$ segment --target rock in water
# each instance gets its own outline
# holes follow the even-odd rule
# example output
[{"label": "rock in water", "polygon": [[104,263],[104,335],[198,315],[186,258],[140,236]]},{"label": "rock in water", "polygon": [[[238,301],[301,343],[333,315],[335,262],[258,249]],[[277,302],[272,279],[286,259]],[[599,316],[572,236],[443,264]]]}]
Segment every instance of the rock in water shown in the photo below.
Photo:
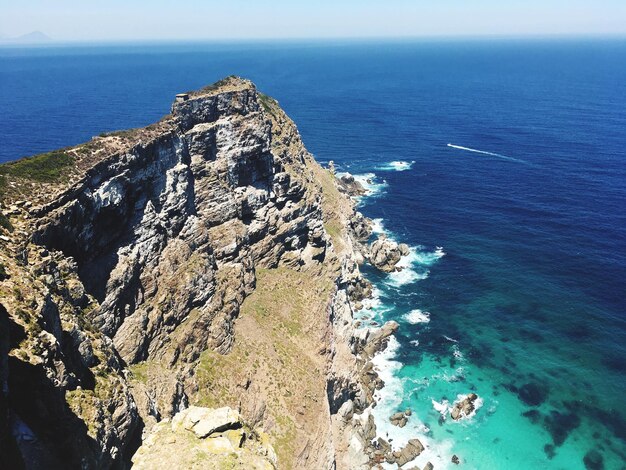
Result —
[{"label": "rock in water", "polygon": [[475,393],[470,393],[464,398],[456,402],[451,410],[450,415],[454,420],[458,420],[470,416],[475,409],[475,403],[478,397]]},{"label": "rock in water", "polygon": [[354,197],[363,195],[367,193],[364,187],[350,174],[346,173],[339,178],[340,188],[349,195]]},{"label": "rock in water", "polygon": [[401,249],[398,243],[383,236],[372,243],[369,250],[369,258],[372,265],[385,272],[392,272],[396,270],[396,266],[400,260],[404,251],[408,253],[408,246],[404,244],[405,250]]},{"label": "rock in water", "polygon": [[402,256],[408,256],[410,253],[410,247],[405,243],[400,243],[398,246],[398,248]]},{"label": "rock in water", "polygon": [[387,463],[394,463],[401,467],[407,463],[413,460],[420,455],[424,448],[421,442],[417,439],[410,439],[405,447],[386,456]]},{"label": "rock in water", "polygon": [[397,412],[399,413],[396,413],[390,417],[390,421],[392,424],[401,428],[405,426],[406,425],[408,420],[406,416],[401,412]]},{"label": "rock in water", "polygon": [[596,450],[592,450],[586,453],[583,460],[586,469],[591,470],[601,470],[605,469],[602,454]]}]

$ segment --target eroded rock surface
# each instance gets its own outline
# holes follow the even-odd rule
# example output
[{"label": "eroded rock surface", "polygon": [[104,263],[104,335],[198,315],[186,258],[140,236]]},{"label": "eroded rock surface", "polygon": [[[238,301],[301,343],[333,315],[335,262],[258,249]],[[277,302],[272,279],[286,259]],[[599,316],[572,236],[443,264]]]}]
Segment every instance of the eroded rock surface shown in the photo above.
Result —
[{"label": "eroded rock surface", "polygon": [[215,410],[208,408],[193,407],[175,415],[173,419],[164,421],[153,428],[133,457],[133,468],[140,470],[151,470],[167,468],[204,469],[231,469],[272,470],[276,469],[277,459],[273,447],[269,444],[267,435],[261,431],[253,431],[244,426],[237,412],[227,407]]},{"label": "eroded rock surface", "polygon": [[450,412],[450,416],[455,420],[459,420],[463,418],[468,417],[472,415],[476,408],[475,403],[478,399],[478,395],[474,393],[470,393],[463,398],[455,402]]},{"label": "eroded rock surface", "polygon": [[392,272],[398,269],[397,266],[403,256],[407,256],[410,252],[409,247],[404,243],[399,244],[396,242],[383,236],[381,236],[369,246],[369,259],[372,264],[379,269],[385,272]]},{"label": "eroded rock surface", "polygon": [[[3,437],[11,433],[15,458],[24,460],[28,468],[54,468],[60,464],[72,467],[107,468],[127,465],[141,441],[155,449],[163,432],[181,446],[180,435],[237,452],[247,444],[234,445],[240,428],[265,429],[276,448],[278,467],[369,469],[372,459],[371,441],[375,436],[375,423],[368,411],[375,388],[382,386],[368,359],[385,347],[397,324],[390,323],[377,330],[354,330],[353,308],[372,291],[358,270],[365,250],[359,244],[370,237],[372,224],[356,212],[354,204],[330,172],[321,168],[306,150],[295,126],[273,99],[259,93],[250,81],[231,78],[189,95],[189,100],[173,103],[171,115],[147,128],[106,134],[80,146],[36,157],[28,165],[40,163],[60,169],[42,180],[15,166],[3,173],[0,254],[3,296],[0,302],[7,327],[2,336],[2,403],[14,429],[0,428]],[[230,408],[220,426],[202,417],[182,434],[171,428],[170,419],[182,412],[190,423],[207,403],[212,409]],[[385,269],[393,269],[404,248],[381,242],[375,257]],[[238,419],[248,424],[232,430]],[[175,453],[169,439],[163,446]]]}]

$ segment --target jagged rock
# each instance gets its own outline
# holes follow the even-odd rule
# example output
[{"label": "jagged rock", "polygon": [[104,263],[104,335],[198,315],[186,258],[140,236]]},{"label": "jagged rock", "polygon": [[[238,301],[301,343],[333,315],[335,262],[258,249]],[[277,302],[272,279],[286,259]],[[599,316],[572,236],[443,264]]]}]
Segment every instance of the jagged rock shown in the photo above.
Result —
[{"label": "jagged rock", "polygon": [[[198,428],[210,420],[217,420],[216,416],[221,414],[228,415],[236,412],[229,409],[212,410],[207,408],[194,407],[176,414],[171,423],[164,421],[155,426],[144,440],[142,445],[133,457],[133,468],[149,470],[157,468],[175,468],[208,469],[235,468],[258,470],[275,470],[277,462],[276,455],[271,445],[267,443],[267,436],[261,431],[247,434],[242,427],[241,421],[237,421],[239,428],[216,431],[205,435],[204,431],[198,433]],[[223,415],[218,421],[232,421],[230,418],[223,420]]]},{"label": "jagged rock", "polygon": [[342,417],[343,420],[347,421],[351,419],[353,415],[354,411],[354,404],[352,400],[348,400],[339,408],[338,413],[338,415]]},{"label": "jagged rock", "polygon": [[377,440],[377,444],[379,449],[385,454],[389,453],[392,449],[391,446],[388,441],[380,437]]},{"label": "jagged rock", "polygon": [[361,213],[357,212],[350,220],[350,226],[357,240],[362,241],[367,241],[370,237],[372,233],[372,225],[371,221],[362,215]]},{"label": "jagged rock", "polygon": [[451,459],[451,462],[456,465],[460,464],[460,462],[459,457],[455,454],[454,454]]},{"label": "jagged rock", "polygon": [[424,448],[421,442],[417,439],[410,439],[407,444],[401,450],[386,454],[386,458],[387,462],[392,464],[394,463],[401,467],[407,463],[413,460],[420,455]]},{"label": "jagged rock", "polygon": [[403,243],[399,243],[401,244],[398,244],[398,248],[402,256],[408,256],[410,253],[410,248],[407,244]]},{"label": "jagged rock", "polygon": [[423,469],[424,470],[434,470],[434,467],[432,463],[431,462],[427,462]]},{"label": "jagged rock", "polygon": [[376,328],[371,328],[366,331],[364,340],[362,342],[363,343],[362,349],[367,355],[371,357],[378,352],[383,351],[387,346],[390,336],[396,332],[399,327],[398,323],[394,321],[387,321],[382,327]]},{"label": "jagged rock", "polygon": [[345,192],[351,196],[360,196],[366,194],[365,188],[350,174],[346,173],[339,178],[340,188]]},{"label": "jagged rock", "polygon": [[394,241],[384,237],[380,237],[370,245],[369,252],[369,259],[372,265],[385,272],[390,272],[394,271],[403,254],[403,250],[401,250],[398,244]]},{"label": "jagged rock", "polygon": [[394,425],[399,427],[402,428],[407,424],[408,420],[407,415],[406,417],[404,413],[400,412],[393,414],[390,418],[390,422]]},{"label": "jagged rock", "polygon": [[222,432],[231,429],[236,429],[242,426],[241,418],[237,412],[228,407],[224,407],[217,409],[213,409],[193,406],[178,413],[172,421],[173,426],[181,426],[185,429],[192,431],[200,438],[204,438],[214,433]]},{"label": "jagged rock", "polygon": [[[16,229],[0,247],[10,277],[2,304],[7,308],[13,336],[6,383],[13,411],[47,432],[35,437],[51,456],[62,455],[69,467],[109,468],[123,465],[142,428],[147,437],[137,458],[137,468],[163,467],[186,468],[186,460],[198,449],[212,456],[226,451],[247,454],[247,468],[255,468],[256,456],[274,463],[272,452],[238,428],[222,430],[207,419],[189,420],[192,431],[172,428],[168,421],[202,393],[212,393],[224,384],[211,382],[209,389],[200,389],[196,372],[206,353],[229,354],[235,343],[235,320],[244,301],[256,290],[259,273],[279,267],[305,273],[317,280],[305,302],[320,301],[320,308],[310,314],[301,338],[308,339],[314,364],[306,371],[318,393],[303,399],[302,417],[281,409],[279,414],[295,422],[295,437],[301,445],[289,463],[295,468],[343,468],[368,468],[368,449],[376,433],[372,414],[366,411],[382,381],[365,365],[377,351],[384,349],[397,324],[391,322],[378,329],[354,332],[353,304],[371,295],[371,285],[360,276],[358,264],[362,259],[358,242],[371,236],[370,222],[355,213],[354,202],[338,189],[343,185],[321,168],[303,146],[296,127],[274,102],[261,96],[247,80],[230,78],[218,85],[189,94],[187,99],[174,103],[171,115],[146,128],[107,135],[72,149],[63,149],[76,159],[65,180],[40,182],[20,181],[21,193],[33,195],[30,217],[14,204]],[[252,425],[275,424],[277,415],[263,389],[268,370],[259,370],[257,375],[231,379],[244,381],[229,398]],[[266,358],[274,370],[284,365],[274,356]],[[223,426],[238,426],[231,416]]]},{"label": "jagged rock", "polygon": [[450,415],[454,420],[458,420],[465,417],[469,416],[475,409],[475,402],[479,397],[474,393],[470,393],[464,398],[456,402],[450,411]]}]

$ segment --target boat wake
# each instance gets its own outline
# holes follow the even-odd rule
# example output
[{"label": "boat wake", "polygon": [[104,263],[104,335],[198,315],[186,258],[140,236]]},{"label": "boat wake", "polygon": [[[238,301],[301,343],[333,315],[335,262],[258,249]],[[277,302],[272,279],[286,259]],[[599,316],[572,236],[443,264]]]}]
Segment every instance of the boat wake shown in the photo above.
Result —
[{"label": "boat wake", "polygon": [[476,149],[455,145],[448,143],[447,146],[455,149],[484,155],[491,156],[505,160],[510,161],[521,163],[527,163],[526,161],[496,153],[484,151]]}]

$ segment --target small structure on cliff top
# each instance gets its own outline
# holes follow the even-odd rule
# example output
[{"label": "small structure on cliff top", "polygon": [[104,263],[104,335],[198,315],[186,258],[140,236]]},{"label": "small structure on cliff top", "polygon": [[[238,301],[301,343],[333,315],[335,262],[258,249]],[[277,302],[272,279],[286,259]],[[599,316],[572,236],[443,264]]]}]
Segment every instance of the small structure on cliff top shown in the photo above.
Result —
[{"label": "small structure on cliff top", "polygon": [[181,94],[176,94],[175,99],[176,102],[183,102],[188,100],[189,98],[189,94],[187,93],[179,93]]}]

